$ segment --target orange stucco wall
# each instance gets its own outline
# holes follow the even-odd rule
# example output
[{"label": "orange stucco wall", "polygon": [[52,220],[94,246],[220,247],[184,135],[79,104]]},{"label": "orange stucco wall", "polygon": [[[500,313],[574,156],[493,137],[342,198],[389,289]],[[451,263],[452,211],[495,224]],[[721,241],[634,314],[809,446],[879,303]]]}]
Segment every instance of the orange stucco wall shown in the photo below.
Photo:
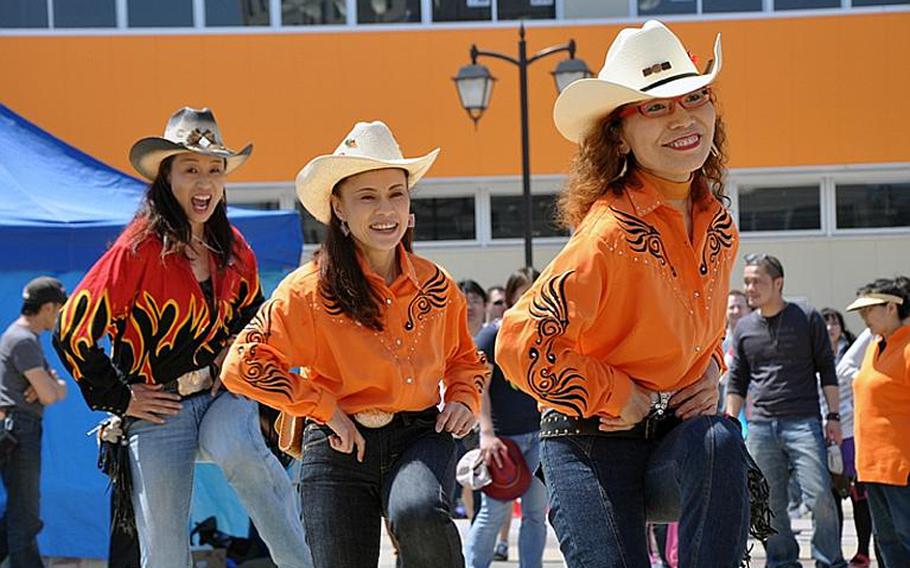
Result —
[{"label": "orange stucco wall", "polygon": [[[138,137],[160,133],[170,112],[183,105],[212,107],[231,146],[239,147],[250,139],[257,145],[252,160],[233,177],[234,181],[290,180],[309,157],[329,152],[357,119],[382,119],[391,125],[407,155],[441,146],[444,150],[432,176],[514,175],[520,171],[517,70],[499,61],[486,62],[498,79],[490,108],[476,130],[460,106],[451,78],[468,59],[469,44],[511,53],[517,51],[515,29],[466,29],[289,34],[66,37],[56,36],[0,37],[0,101],[59,136],[118,168],[128,169],[127,150]],[[910,120],[906,102],[910,81],[906,65],[910,50],[910,12],[804,18],[735,20],[677,23],[671,26],[703,63],[709,58],[714,32],[723,32],[725,64],[717,90],[731,137],[732,167],[764,167],[910,161]],[[550,73],[560,57],[539,61],[531,71],[531,155],[534,174],[564,172],[573,147],[557,134],[550,117],[555,91]],[[529,29],[530,51],[575,37],[580,55],[597,72],[607,47],[620,26],[569,26]]]}]

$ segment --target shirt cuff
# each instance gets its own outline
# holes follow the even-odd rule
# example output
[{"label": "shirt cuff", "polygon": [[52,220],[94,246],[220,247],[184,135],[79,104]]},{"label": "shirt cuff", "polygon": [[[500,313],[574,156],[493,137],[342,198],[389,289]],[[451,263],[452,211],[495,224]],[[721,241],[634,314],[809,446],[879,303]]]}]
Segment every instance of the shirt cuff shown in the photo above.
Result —
[{"label": "shirt cuff", "polygon": [[631,396],[632,388],[632,380],[630,376],[614,367],[612,370],[613,374],[613,381],[612,388],[605,394],[603,402],[598,408],[594,409],[596,414],[601,414],[601,409],[610,415],[618,417]]},{"label": "shirt cuff", "polygon": [[313,410],[309,415],[310,418],[324,424],[331,420],[337,406],[337,398],[331,393],[329,391],[320,389],[320,393],[319,398]]}]

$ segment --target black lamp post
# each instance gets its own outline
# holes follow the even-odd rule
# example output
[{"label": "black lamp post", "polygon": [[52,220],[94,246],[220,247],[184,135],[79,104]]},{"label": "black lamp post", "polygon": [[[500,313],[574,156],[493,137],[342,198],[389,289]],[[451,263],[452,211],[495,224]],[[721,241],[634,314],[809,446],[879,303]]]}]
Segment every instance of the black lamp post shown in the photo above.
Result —
[{"label": "black lamp post", "polygon": [[524,212],[523,223],[525,258],[525,266],[533,266],[532,239],[532,204],[530,182],[528,99],[527,69],[532,63],[550,55],[561,52],[568,52],[569,58],[560,62],[552,73],[559,92],[576,80],[593,75],[584,62],[575,58],[575,41],[571,40],[564,44],[548,47],[529,57],[527,55],[524,25],[522,23],[519,30],[518,59],[495,52],[479,50],[476,45],[471,45],[470,54],[472,63],[461,68],[454,79],[462,105],[476,125],[489,104],[495,79],[486,66],[477,63],[478,57],[483,56],[503,60],[518,66],[519,72],[522,151],[522,172]]}]

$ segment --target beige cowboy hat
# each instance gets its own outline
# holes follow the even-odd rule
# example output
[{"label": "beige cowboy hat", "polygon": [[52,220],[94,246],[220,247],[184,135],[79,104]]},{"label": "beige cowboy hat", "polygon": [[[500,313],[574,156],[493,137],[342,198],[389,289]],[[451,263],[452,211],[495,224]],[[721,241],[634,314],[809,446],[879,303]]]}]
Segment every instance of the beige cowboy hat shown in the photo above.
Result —
[{"label": "beige cowboy hat", "polygon": [[325,224],[329,223],[331,216],[330,196],[337,183],[346,178],[364,172],[389,168],[400,168],[407,172],[409,189],[413,187],[427,172],[438,156],[438,148],[421,157],[415,158],[404,158],[398,144],[388,126],[380,121],[368,122],[358,122],[332,154],[319,156],[310,161],[296,176],[296,189],[299,200],[314,218]]},{"label": "beige cowboy hat", "polygon": [[154,181],[162,161],[171,156],[187,152],[191,152],[223,158],[226,162],[225,174],[229,173],[245,162],[252,152],[253,144],[248,144],[239,152],[235,152],[226,147],[213,114],[208,108],[198,109],[184,107],[173,114],[168,121],[163,137],[146,137],[136,142],[130,150],[130,161],[134,168],[144,177]]},{"label": "beige cowboy hat", "polygon": [[844,309],[848,312],[855,311],[867,307],[877,305],[881,305],[889,303],[894,303],[898,305],[902,305],[904,301],[901,297],[895,295],[882,293],[873,293],[869,292],[861,295],[854,300],[850,305]]},{"label": "beige cowboy hat", "polygon": [[604,65],[596,78],[580,79],[570,84],[559,96],[554,107],[554,121],[559,132],[570,141],[580,143],[599,119],[625,104],[651,99],[677,97],[702,88],[712,83],[721,69],[722,58],[720,34],[716,37],[714,45],[714,59],[709,62],[704,73],[700,73],[689,54],[677,36],[659,21],[649,20],[640,28],[626,28],[621,30],[607,52]]}]

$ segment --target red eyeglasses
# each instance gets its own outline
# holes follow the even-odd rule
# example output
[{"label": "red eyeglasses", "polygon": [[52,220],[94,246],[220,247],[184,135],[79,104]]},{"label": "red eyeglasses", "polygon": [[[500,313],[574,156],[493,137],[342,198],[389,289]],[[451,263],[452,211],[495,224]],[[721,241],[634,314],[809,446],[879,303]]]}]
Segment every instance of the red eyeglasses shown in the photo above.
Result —
[{"label": "red eyeglasses", "polygon": [[624,118],[637,112],[646,117],[650,118],[654,118],[671,114],[675,109],[676,104],[687,110],[693,110],[715,100],[713,92],[709,86],[678,97],[667,99],[657,99],[649,100],[639,104],[629,105],[620,110],[618,116]]}]

